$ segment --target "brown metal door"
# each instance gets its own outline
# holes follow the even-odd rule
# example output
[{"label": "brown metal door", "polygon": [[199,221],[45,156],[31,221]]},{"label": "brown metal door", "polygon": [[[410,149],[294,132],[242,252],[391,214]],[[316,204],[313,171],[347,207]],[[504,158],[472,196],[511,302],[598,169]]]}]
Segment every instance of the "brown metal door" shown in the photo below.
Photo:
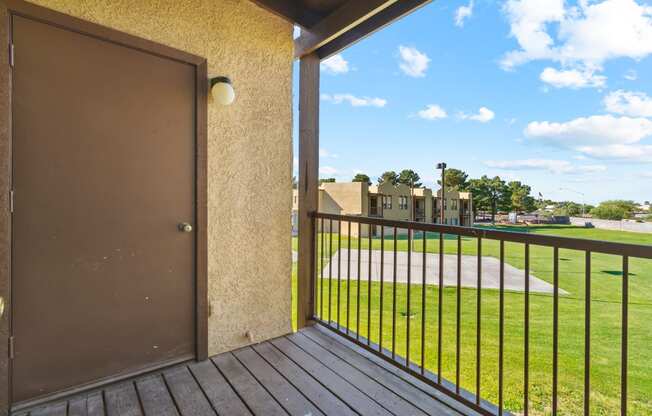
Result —
[{"label": "brown metal door", "polygon": [[29,19],[13,17],[15,60],[13,87],[13,165],[14,197],[13,230],[13,329],[15,352],[12,374],[13,402],[19,402],[111,377],[195,356],[194,232],[181,232],[178,223],[194,224],[195,186],[195,70],[193,66]]}]

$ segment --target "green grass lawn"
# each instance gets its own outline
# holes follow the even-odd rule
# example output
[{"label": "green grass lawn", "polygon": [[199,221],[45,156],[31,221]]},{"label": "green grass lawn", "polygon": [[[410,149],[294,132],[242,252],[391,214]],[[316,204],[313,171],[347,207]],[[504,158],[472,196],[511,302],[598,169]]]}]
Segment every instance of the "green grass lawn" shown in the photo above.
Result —
[{"label": "green grass lawn", "polygon": [[[591,410],[594,415],[610,415],[619,413],[620,395],[621,275],[622,262],[621,257],[595,254],[592,258]],[[560,287],[570,293],[559,298],[559,414],[579,414],[583,413],[585,288],[584,269],[584,253],[570,250],[560,250]],[[629,415],[652,415],[652,261],[630,259],[629,345]],[[551,414],[552,371],[553,295],[531,294],[530,300],[530,409],[532,414]],[[420,364],[421,349],[425,348],[425,367],[434,372],[437,367],[437,312],[438,286],[426,285],[425,345],[421,345],[420,331],[424,318],[421,314],[422,285],[397,284],[396,336],[396,353],[406,356],[407,294],[410,289],[411,307],[410,357],[413,362]],[[523,412],[524,323],[524,293],[505,292],[504,400],[506,408],[517,413]],[[499,291],[482,289],[482,357],[481,386],[483,399],[498,403]],[[475,393],[476,339],[476,289],[462,289],[461,294],[461,386]],[[340,324],[345,326],[348,318],[350,330],[356,331],[356,305],[357,282],[353,281],[347,286],[345,267],[340,283],[334,266],[330,297],[328,276],[323,281],[324,319],[328,319],[329,304],[332,320],[336,320],[338,287],[340,294]],[[447,286],[443,291],[442,377],[455,382],[456,288]],[[509,227],[517,231],[652,245],[652,235],[562,226],[538,226],[525,229]],[[372,282],[370,298],[368,284],[360,282],[360,334],[377,343],[380,338],[380,282]],[[531,273],[552,284],[552,248],[532,246],[530,252]],[[382,345],[388,349],[392,343],[392,304],[393,284],[385,283],[383,287],[383,314]],[[506,262],[518,268],[524,268],[524,245],[515,243],[505,243]],[[483,255],[498,257],[500,244],[496,241],[483,240]],[[476,254],[477,244],[476,239],[462,238],[462,254]],[[427,234],[426,252],[438,253],[438,234]],[[444,252],[448,254],[457,253],[457,239],[453,236],[445,236]],[[406,251],[408,242],[406,237],[400,237],[396,249]],[[419,234],[412,247],[419,254],[423,248]],[[371,308],[370,333],[367,333],[367,308]],[[372,239],[372,248],[381,249],[381,239]],[[393,241],[385,240],[385,250],[393,250]],[[342,235],[341,248],[346,248],[349,240]],[[333,251],[338,247],[337,235],[333,235]],[[325,254],[326,259],[330,235],[326,235]],[[360,245],[366,249],[369,243],[365,237]],[[346,310],[348,292],[351,315]],[[351,239],[352,247],[357,247],[358,239]],[[319,295],[317,301],[318,311],[322,308]]]}]

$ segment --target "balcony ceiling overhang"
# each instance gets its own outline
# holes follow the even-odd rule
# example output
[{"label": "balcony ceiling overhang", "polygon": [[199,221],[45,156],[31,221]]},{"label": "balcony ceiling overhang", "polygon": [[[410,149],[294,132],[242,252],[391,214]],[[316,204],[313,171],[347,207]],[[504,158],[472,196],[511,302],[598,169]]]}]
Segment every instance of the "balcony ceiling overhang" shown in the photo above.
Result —
[{"label": "balcony ceiling overhang", "polygon": [[325,59],[417,9],[430,2],[432,0],[252,0],[253,2],[295,24],[302,27],[301,36],[295,40],[295,58],[300,58],[305,55],[315,52],[321,59]]}]

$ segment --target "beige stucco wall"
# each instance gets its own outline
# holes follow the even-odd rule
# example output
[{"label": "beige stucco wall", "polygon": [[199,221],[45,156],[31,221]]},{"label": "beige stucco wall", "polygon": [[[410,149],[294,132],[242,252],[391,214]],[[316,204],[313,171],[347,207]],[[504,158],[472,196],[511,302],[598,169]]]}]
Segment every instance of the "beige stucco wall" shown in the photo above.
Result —
[{"label": "beige stucco wall", "polygon": [[245,335],[249,330],[257,341],[291,332],[291,228],[292,112],[291,101],[293,49],[292,25],[245,0],[33,0],[34,3],[207,58],[209,76],[224,75],[232,78],[237,95],[235,103],[227,108],[208,102],[208,220],[209,292],[213,313],[209,320],[209,353],[214,354],[250,343]]}]

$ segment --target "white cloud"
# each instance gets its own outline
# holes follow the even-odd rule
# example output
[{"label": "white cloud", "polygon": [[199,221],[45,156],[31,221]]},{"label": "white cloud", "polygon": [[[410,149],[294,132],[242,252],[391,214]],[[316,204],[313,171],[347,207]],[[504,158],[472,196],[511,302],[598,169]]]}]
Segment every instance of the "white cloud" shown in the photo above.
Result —
[{"label": "white cloud", "polygon": [[463,27],[465,19],[471,17],[473,13],[474,2],[471,0],[468,5],[464,6],[460,6],[455,13],[455,25],[459,27]]},{"label": "white cloud", "polygon": [[331,153],[326,149],[324,148],[320,148],[319,151],[319,156],[323,158],[338,158],[339,156],[339,155]]},{"label": "white cloud", "polygon": [[510,170],[541,170],[556,174],[567,174],[596,173],[606,171],[606,166],[602,165],[574,165],[567,161],[561,160],[539,159],[525,159],[523,160],[497,161],[486,161],[485,165],[492,168]]},{"label": "white cloud", "polygon": [[570,149],[594,158],[618,160],[637,162],[652,162],[652,145],[640,144],[642,140],[652,136],[652,121],[646,118],[616,117],[612,115],[600,115],[598,116],[582,117],[563,123],[543,121],[543,122],[530,122],[523,133],[529,138],[548,144]]},{"label": "white cloud", "polygon": [[333,167],[329,166],[321,166],[319,169],[319,173],[323,175],[337,175],[339,172],[339,170]]},{"label": "white cloud", "polygon": [[621,90],[617,90],[609,94],[602,100],[606,110],[613,113],[626,115],[634,117],[652,117],[652,98],[642,92],[632,92]]},{"label": "white cloud", "polygon": [[426,109],[419,111],[418,114],[419,117],[428,120],[434,120],[447,118],[448,116],[447,112],[440,106],[435,104],[427,105]]},{"label": "white cloud", "polygon": [[320,66],[321,70],[322,70],[328,74],[334,75],[343,74],[349,72],[349,66],[348,61],[345,60],[341,54],[336,54],[325,60],[321,62]]},{"label": "white cloud", "polygon": [[415,48],[399,45],[400,64],[399,65],[401,70],[407,75],[413,77],[424,77],[427,69],[429,65],[430,59],[426,54],[421,52]]},{"label": "white cloud", "polygon": [[540,79],[544,82],[556,88],[570,88],[574,89],[590,87],[604,87],[606,82],[606,76],[597,75],[592,71],[585,69],[581,71],[577,69],[559,70],[547,66],[540,75]]},{"label": "white cloud", "polygon": [[644,118],[616,117],[609,115],[597,115],[588,117],[581,117],[564,123],[543,121],[543,122],[530,122],[523,133],[528,137],[538,139],[542,141],[567,147],[575,147],[585,145],[633,144],[652,134],[652,121]]},{"label": "white cloud", "polygon": [[462,113],[458,116],[463,119],[467,119],[480,122],[482,123],[486,123],[494,119],[495,115],[493,111],[486,107],[481,107],[477,114],[468,114]]},{"label": "white cloud", "polygon": [[637,80],[638,78],[638,74],[636,70],[630,69],[632,70],[628,70],[623,76],[626,80],[633,81]]},{"label": "white cloud", "polygon": [[387,100],[381,98],[365,97],[358,97],[351,94],[322,94],[321,97],[322,100],[335,104],[339,104],[347,102],[354,107],[375,107],[382,108],[387,104]]}]

